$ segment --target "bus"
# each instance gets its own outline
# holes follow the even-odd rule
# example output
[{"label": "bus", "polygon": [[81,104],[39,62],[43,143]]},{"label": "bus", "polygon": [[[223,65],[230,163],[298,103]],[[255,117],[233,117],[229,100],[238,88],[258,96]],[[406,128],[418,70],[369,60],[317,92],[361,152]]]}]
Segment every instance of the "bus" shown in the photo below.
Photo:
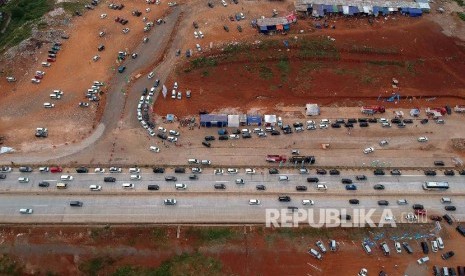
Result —
[{"label": "bus", "polygon": [[425,182],[423,185],[423,189],[426,190],[445,190],[449,189],[449,185],[448,182]]}]

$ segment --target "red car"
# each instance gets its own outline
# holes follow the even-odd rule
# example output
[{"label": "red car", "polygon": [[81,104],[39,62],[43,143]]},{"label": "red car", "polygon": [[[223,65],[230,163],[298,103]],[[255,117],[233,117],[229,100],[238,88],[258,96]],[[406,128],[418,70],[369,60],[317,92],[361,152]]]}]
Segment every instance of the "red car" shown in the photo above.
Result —
[{"label": "red car", "polygon": [[426,215],[427,211],[424,209],[416,209],[415,212],[416,215]]},{"label": "red car", "polygon": [[47,58],[47,62],[55,62],[56,60],[56,58]]},{"label": "red car", "polygon": [[430,218],[431,220],[436,221],[442,221],[442,217],[434,215],[431,215]]},{"label": "red car", "polygon": [[59,166],[57,167],[51,167],[50,170],[51,173],[59,173],[63,171],[63,169]]},{"label": "red car", "polygon": [[115,22],[120,22],[121,19],[118,17],[116,17],[115,20]]},{"label": "red car", "polygon": [[43,79],[43,75],[35,75],[34,78],[37,79]]}]

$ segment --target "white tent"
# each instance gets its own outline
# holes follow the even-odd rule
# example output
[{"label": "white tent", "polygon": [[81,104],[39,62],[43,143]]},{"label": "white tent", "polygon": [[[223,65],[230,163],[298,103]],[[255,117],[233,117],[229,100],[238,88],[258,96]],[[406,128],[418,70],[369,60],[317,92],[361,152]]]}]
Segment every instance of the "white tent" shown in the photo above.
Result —
[{"label": "white tent", "polygon": [[320,109],[318,105],[319,104],[306,104],[306,115],[309,116],[316,116],[320,114]]},{"label": "white tent", "polygon": [[265,125],[269,125],[272,126],[276,125],[277,119],[276,115],[264,115],[264,117]]},{"label": "white tent", "polygon": [[239,115],[228,115],[228,127],[239,127]]}]

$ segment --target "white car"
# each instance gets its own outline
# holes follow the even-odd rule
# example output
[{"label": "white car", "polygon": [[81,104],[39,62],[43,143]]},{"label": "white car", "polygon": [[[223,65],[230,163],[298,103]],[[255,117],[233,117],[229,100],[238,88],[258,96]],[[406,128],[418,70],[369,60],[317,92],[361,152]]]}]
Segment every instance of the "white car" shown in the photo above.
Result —
[{"label": "white car", "polygon": [[165,199],[164,201],[164,205],[176,205],[177,202],[176,199]]},{"label": "white car", "polygon": [[199,37],[198,33],[196,32],[198,31],[194,31],[194,38],[198,39]]},{"label": "white car", "polygon": [[[157,135],[156,134],[152,129],[148,129],[148,134],[153,137]],[[142,119],[142,118],[141,116],[139,121],[143,120]],[[139,115],[138,118],[139,120]]]},{"label": "white car", "polygon": [[222,169],[215,169],[214,172],[215,175],[222,175],[224,172],[224,170]]},{"label": "white car", "polygon": [[176,99],[176,90],[174,89],[173,88],[171,98],[174,99]]},{"label": "white car", "polygon": [[178,89],[178,84],[179,83],[175,82],[174,83],[173,89]]},{"label": "white car", "polygon": [[391,127],[391,124],[389,122],[385,122],[381,124],[382,126],[383,127],[387,127],[385,128]]},{"label": "white car", "polygon": [[237,174],[238,173],[238,169],[232,168],[228,168],[227,170],[228,174]]},{"label": "white car", "polygon": [[204,35],[203,34],[199,29],[198,34],[200,38],[204,38]]},{"label": "white car", "polygon": [[191,169],[192,173],[201,173],[202,171],[202,169],[198,167],[194,167],[192,168]]},{"label": "white car", "polygon": [[8,166],[4,166],[0,167],[0,172],[5,173],[11,172],[12,170],[12,168]]},{"label": "white car", "polygon": [[196,47],[199,52],[203,51],[202,50],[201,46],[199,45],[201,44],[196,44]]},{"label": "white car", "polygon": [[105,31],[101,31],[100,33],[99,31],[99,37],[103,37],[107,34],[106,33]]},{"label": "white car", "polygon": [[182,183],[179,183],[175,184],[175,189],[179,190],[183,190],[187,189],[187,185]]},{"label": "white car", "polygon": [[130,179],[133,180],[141,180],[141,176],[138,174],[132,174],[131,176],[130,174]]},{"label": "white car", "polygon": [[372,147],[367,147],[369,148],[365,148],[363,151],[364,154],[368,154],[374,152],[374,148]]},{"label": "white car", "polygon": [[167,140],[170,142],[175,143],[178,141],[178,138],[173,136],[168,136]]},{"label": "white car", "polygon": [[29,182],[29,178],[25,177],[19,177],[18,180],[19,183],[28,183]]},{"label": "white car", "polygon": [[61,181],[71,181],[75,178],[73,176],[69,175],[61,175],[60,178]]},{"label": "white car", "polygon": [[245,183],[244,179],[238,178],[240,179],[236,179],[235,182],[237,184],[245,184]]},{"label": "white car", "polygon": [[400,242],[395,242],[395,249],[397,253],[401,253],[402,251],[401,247]]},{"label": "white car", "polygon": [[328,119],[321,119],[320,124],[326,124],[327,125],[331,123],[332,122]]},{"label": "white car", "polygon": [[227,6],[227,4],[225,0],[221,0],[222,5],[225,7]]},{"label": "white car", "polygon": [[101,19],[105,19],[107,16],[108,15],[104,13],[100,15],[100,17]]},{"label": "white car", "polygon": [[428,140],[428,138],[423,136],[421,137],[420,137],[417,139],[419,143],[420,142],[427,142]]},{"label": "white car", "polygon": [[94,172],[97,173],[105,173],[105,169],[101,168],[95,168]]},{"label": "white car", "polygon": [[308,172],[309,172],[307,168],[300,168],[299,171],[300,174],[308,174]]},{"label": "white car", "polygon": [[148,79],[152,79],[154,77],[155,73],[153,71],[148,74]]},{"label": "white car", "polygon": [[156,153],[160,152],[160,148],[159,148],[155,146],[150,146],[149,150]]},{"label": "white car", "polygon": [[406,220],[410,222],[415,221],[418,219],[417,215],[416,215],[413,213],[408,213],[405,218]]},{"label": "white car", "polygon": [[305,199],[303,201],[302,199],[302,204],[305,205],[314,205],[314,201],[313,200]]},{"label": "white car", "polygon": [[141,172],[140,168],[138,168],[132,167],[134,168],[129,168],[129,173],[140,173]]},{"label": "white car", "polygon": [[427,257],[423,257],[417,260],[418,265],[419,264],[422,264],[428,262],[429,261],[429,257],[425,256]]},{"label": "white car", "polygon": [[122,171],[122,169],[118,167],[110,167],[109,172],[112,173],[121,173]]},{"label": "white car", "polygon": [[177,131],[173,130],[169,130],[169,134],[174,136],[178,136],[181,134]]},{"label": "white car", "polygon": [[39,84],[41,82],[40,79],[37,79],[33,78],[32,80],[31,78],[31,82],[35,84]]},{"label": "white car", "polygon": [[19,210],[20,214],[31,214],[33,213],[33,209],[28,209],[24,208]]},{"label": "white car", "polygon": [[49,172],[49,167],[40,167],[39,170],[41,173]]},{"label": "white car", "polygon": [[177,99],[180,100],[182,99],[182,93],[183,92],[179,91],[177,93]]},{"label": "white car", "polygon": [[123,189],[134,189],[135,185],[134,187],[134,184],[130,183],[123,183],[122,186]]},{"label": "white car", "polygon": [[246,168],[245,170],[246,174],[255,174],[256,173],[255,169],[251,168]]},{"label": "white car", "polygon": [[97,185],[90,185],[89,188],[91,191],[101,191],[102,187],[103,186]]},{"label": "white car", "polygon": [[55,104],[49,103],[47,102],[43,104],[44,108],[54,108],[55,106]]},{"label": "white car", "polygon": [[97,61],[101,58],[100,57],[99,55],[95,55],[92,59],[95,63]]},{"label": "white car", "polygon": [[322,124],[322,122],[319,126],[320,129],[327,129],[328,127],[328,125],[326,124]]},{"label": "white car", "polygon": [[239,135],[235,134],[230,134],[229,137],[229,139],[234,139],[232,140],[236,139],[239,139],[241,137]]},{"label": "white car", "polygon": [[164,133],[166,133],[167,130],[166,129],[162,127],[158,127],[158,131]]},{"label": "white car", "polygon": [[250,199],[249,201],[249,205],[260,205],[260,200],[256,199]]},{"label": "white car", "polygon": [[129,28],[125,28],[122,30],[123,34],[127,34],[130,30]]}]

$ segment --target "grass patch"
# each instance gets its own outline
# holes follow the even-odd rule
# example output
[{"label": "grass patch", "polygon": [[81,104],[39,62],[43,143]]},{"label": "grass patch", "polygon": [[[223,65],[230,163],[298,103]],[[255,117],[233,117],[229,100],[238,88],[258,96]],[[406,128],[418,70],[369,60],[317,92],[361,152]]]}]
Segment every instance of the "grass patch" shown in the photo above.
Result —
[{"label": "grass patch", "polygon": [[220,261],[210,257],[205,256],[199,253],[190,254],[184,253],[174,257],[164,262],[157,268],[144,268],[132,266],[126,266],[118,268],[112,275],[115,276],[153,276],[186,276],[209,275],[207,276],[226,275],[222,272],[223,266]]},{"label": "grass patch", "polygon": [[260,78],[267,80],[271,79],[273,78],[273,74],[272,70],[268,67],[264,65],[261,65],[259,69],[259,74]]},{"label": "grass patch", "polygon": [[53,8],[54,0],[17,0],[15,1],[11,1],[0,9],[0,11],[6,13],[8,17],[11,17],[11,21],[3,34],[0,34],[0,50],[1,52],[10,47],[14,46],[31,35],[32,26],[45,14]]},{"label": "grass patch", "polygon": [[94,258],[80,264],[78,268],[82,272],[86,275],[92,276],[97,275],[99,275],[99,271],[106,267],[106,266],[114,264],[114,260],[108,257],[97,257],[99,258]]},{"label": "grass patch", "polygon": [[202,77],[206,77],[209,76],[210,72],[208,70],[204,70],[202,73]]},{"label": "grass patch", "polygon": [[454,0],[458,5],[462,7],[465,6],[465,2],[462,0]]},{"label": "grass patch", "polygon": [[191,64],[190,69],[196,69],[208,67],[213,67],[218,65],[218,61],[215,58],[211,57],[199,57],[201,58],[197,58],[191,61]]},{"label": "grass patch", "polygon": [[461,12],[457,12],[458,17],[463,21],[465,21],[465,13]]},{"label": "grass patch", "polygon": [[67,13],[72,15],[76,12],[75,11],[83,12],[84,10],[84,6],[90,2],[88,1],[77,1],[75,2],[63,2],[59,4],[59,7],[62,7],[65,11]]},{"label": "grass patch", "polygon": [[18,275],[23,275],[22,266],[19,265],[16,261],[12,259],[7,255],[1,255],[0,258],[0,275],[11,275],[15,276]]},{"label": "grass patch", "polygon": [[229,228],[215,227],[209,228],[211,227],[203,227],[193,228],[194,227],[187,229],[186,234],[189,238],[197,239],[201,243],[207,243],[224,242],[224,241],[236,238],[236,232],[235,232]]},{"label": "grass patch", "polygon": [[291,68],[290,67],[290,63],[288,58],[287,57],[285,58],[280,59],[277,65],[282,74],[287,74],[289,73]]},{"label": "grass patch", "polygon": [[368,61],[369,64],[380,66],[395,66],[404,67],[404,63],[399,61],[378,61],[372,60],[374,61]]},{"label": "grass patch", "polygon": [[415,68],[415,62],[407,61],[405,65],[408,72],[414,74],[416,73]]},{"label": "grass patch", "polygon": [[300,49],[299,56],[303,58],[327,58],[339,60],[340,56],[336,47],[333,41],[323,38],[312,40],[303,40],[299,42]]},{"label": "grass patch", "polygon": [[375,78],[371,76],[367,75],[363,75],[362,78],[362,82],[365,84],[372,84],[375,80]]},{"label": "grass patch", "polygon": [[396,49],[379,48],[375,48],[367,46],[363,45],[365,46],[352,45],[352,48],[348,50],[350,51],[348,52],[357,53],[364,53],[383,54],[396,54],[400,52]]}]

